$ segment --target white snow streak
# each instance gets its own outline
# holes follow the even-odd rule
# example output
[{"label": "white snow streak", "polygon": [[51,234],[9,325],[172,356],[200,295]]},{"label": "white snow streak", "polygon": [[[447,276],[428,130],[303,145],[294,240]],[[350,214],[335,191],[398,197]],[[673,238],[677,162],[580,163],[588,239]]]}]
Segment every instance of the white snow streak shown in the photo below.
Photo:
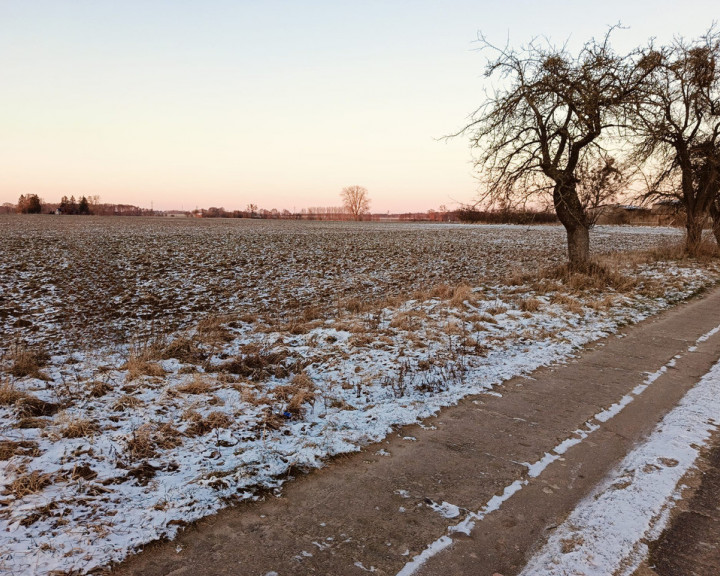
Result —
[{"label": "white snow streak", "polygon": [[631,575],[647,554],[646,545],[640,540],[659,534],[666,522],[675,497],[676,486],[696,460],[701,445],[705,444],[717,425],[714,420],[720,412],[720,362],[701,380],[657,426],[649,439],[627,456],[616,470],[587,498],[577,507],[566,521],[554,533],[544,548],[530,561],[521,574],[523,576],[558,576],[582,574],[586,576],[601,576],[612,574]]}]

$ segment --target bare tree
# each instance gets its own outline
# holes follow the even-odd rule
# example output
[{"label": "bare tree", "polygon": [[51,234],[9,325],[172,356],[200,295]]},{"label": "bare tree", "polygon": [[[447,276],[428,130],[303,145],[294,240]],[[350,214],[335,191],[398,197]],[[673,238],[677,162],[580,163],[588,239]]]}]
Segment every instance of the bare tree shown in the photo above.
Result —
[{"label": "bare tree", "polygon": [[589,225],[594,226],[604,207],[617,201],[626,184],[628,170],[619,166],[614,157],[606,155],[602,155],[593,159],[586,157],[584,162],[578,165],[576,172],[578,178],[577,187],[578,196],[585,212]]},{"label": "bare tree", "polygon": [[720,207],[718,203],[720,152],[720,34],[712,28],[706,34],[690,42],[678,37],[670,46],[657,51],[648,51],[648,58],[654,58],[658,62],[648,82],[646,96],[635,112],[634,122],[636,137],[635,159],[649,167],[648,189],[644,199],[655,199],[673,197],[680,200],[686,212],[686,251],[691,254],[696,253],[702,238],[702,232],[709,214],[714,216],[716,236],[720,242]]},{"label": "bare tree", "polygon": [[591,219],[578,189],[581,176],[606,155],[600,140],[602,134],[625,127],[625,108],[636,96],[649,70],[649,62],[638,53],[622,56],[615,55],[609,44],[611,28],[602,41],[590,40],[574,57],[564,46],[560,48],[534,41],[519,50],[495,47],[481,36],[482,49],[493,51],[494,58],[488,61],[486,76],[492,79],[495,87],[483,105],[474,112],[471,122],[458,134],[471,134],[471,147],[479,152],[476,162],[482,181],[481,200],[507,206],[551,196],[556,214],[566,230],[570,268],[583,270],[589,264]]},{"label": "bare tree", "polygon": [[343,188],[340,194],[345,210],[356,220],[361,220],[364,214],[369,213],[370,201],[367,189],[361,186],[356,185]]}]

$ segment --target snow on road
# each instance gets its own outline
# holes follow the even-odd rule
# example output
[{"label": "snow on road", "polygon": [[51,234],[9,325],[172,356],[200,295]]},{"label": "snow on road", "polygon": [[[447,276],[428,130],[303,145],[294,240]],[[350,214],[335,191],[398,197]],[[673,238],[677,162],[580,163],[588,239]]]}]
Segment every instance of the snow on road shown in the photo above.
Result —
[{"label": "snow on road", "polygon": [[570,576],[580,574],[587,576],[631,575],[648,553],[646,542],[656,539],[662,531],[681,490],[680,481],[693,466],[700,451],[718,425],[717,417],[720,412],[720,361],[700,381],[657,426],[649,438],[625,457],[621,464],[584,500],[579,504],[563,524],[555,530],[544,548],[533,557],[520,576]]}]

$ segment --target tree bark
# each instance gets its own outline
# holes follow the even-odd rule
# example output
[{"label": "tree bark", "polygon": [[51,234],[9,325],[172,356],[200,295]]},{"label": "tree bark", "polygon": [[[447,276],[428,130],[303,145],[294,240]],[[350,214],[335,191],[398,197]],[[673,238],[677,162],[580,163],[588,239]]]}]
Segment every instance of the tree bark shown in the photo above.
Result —
[{"label": "tree bark", "polygon": [[720,247],[720,206],[717,204],[720,200],[716,197],[710,207],[710,215],[712,219],[712,228],[713,234],[716,240],[716,242]]},{"label": "tree bark", "polygon": [[697,255],[701,244],[703,230],[706,219],[706,215],[700,215],[689,213],[687,214],[686,225],[686,235],[685,250],[688,255],[693,256]]},{"label": "tree bark", "polygon": [[590,259],[590,226],[584,210],[577,194],[574,177],[570,175],[564,175],[557,179],[553,192],[554,205],[558,218],[565,228],[567,236],[569,264],[570,269],[576,271],[587,271]]}]

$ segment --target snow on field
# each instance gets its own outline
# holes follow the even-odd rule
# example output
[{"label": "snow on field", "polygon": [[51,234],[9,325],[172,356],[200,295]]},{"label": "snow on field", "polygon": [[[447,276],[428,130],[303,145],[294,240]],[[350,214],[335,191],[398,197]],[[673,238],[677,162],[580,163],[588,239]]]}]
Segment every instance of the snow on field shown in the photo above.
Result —
[{"label": "snow on field", "polygon": [[[341,226],[248,227],[180,224],[130,223],[126,228],[80,228],[74,241],[67,230],[36,231],[40,239],[26,238],[25,243],[59,250],[62,274],[20,245],[23,234],[16,230],[6,256],[36,258],[23,264],[2,258],[5,307],[0,319],[19,341],[5,345],[0,393],[0,482],[0,570],[12,574],[49,574],[52,570],[86,572],[119,560],[146,542],[175,535],[181,526],[239,500],[259,498],[262,489],[277,489],[294,470],[321,466],[324,459],[381,439],[397,426],[418,421],[469,394],[486,392],[503,380],[567,358],[581,346],[658,311],[717,282],[719,268],[695,263],[639,263],[624,272],[636,283],[632,290],[619,291],[567,286],[559,279],[502,281],[514,257],[525,264],[558,257],[556,229],[404,226],[351,226],[348,241]],[[131,236],[146,243],[132,263],[104,284],[89,264],[74,272],[70,261],[82,254],[98,268],[120,262],[111,255]],[[600,246],[642,247],[648,240],[675,234],[665,230],[599,229]],[[86,289],[98,309],[87,309],[74,321],[57,294],[67,282],[79,299]],[[201,273],[195,271],[202,245],[212,252]],[[161,323],[167,330],[148,329],[139,337],[141,323]],[[164,261],[168,284],[151,268]],[[97,252],[88,252],[95,236],[101,241]],[[117,307],[102,307],[103,299],[101,290]],[[182,286],[191,305],[183,308]],[[338,259],[333,265],[324,254],[328,251]],[[158,300],[178,310],[156,307]],[[321,300],[311,299],[316,287]]]},{"label": "snow on field", "polygon": [[720,363],[718,363],[685,396],[673,410],[666,415],[646,441],[627,455],[621,464],[584,501],[579,504],[564,523],[556,529],[546,545],[531,559],[520,576],[568,576],[582,574],[587,576],[628,575],[633,573],[648,553],[646,542],[656,539],[663,530],[675,500],[680,498],[678,484],[697,459],[699,451],[717,428],[720,411]]}]

